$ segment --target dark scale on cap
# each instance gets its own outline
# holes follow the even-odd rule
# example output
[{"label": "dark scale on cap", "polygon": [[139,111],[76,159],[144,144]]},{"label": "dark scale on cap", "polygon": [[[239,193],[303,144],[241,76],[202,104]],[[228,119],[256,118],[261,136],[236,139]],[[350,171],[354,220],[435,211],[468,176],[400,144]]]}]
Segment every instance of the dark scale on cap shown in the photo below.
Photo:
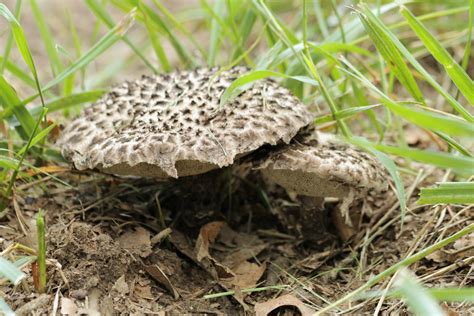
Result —
[{"label": "dark scale on cap", "polygon": [[[247,154],[266,144],[289,143],[299,130],[312,121],[313,117],[304,105],[285,88],[278,85],[274,80],[264,79],[255,82],[253,86],[232,100],[222,108],[219,103],[222,92],[236,79],[248,71],[246,67],[235,67],[221,72],[218,68],[200,68],[190,71],[175,72],[154,76],[144,76],[140,79],[123,83],[104,96],[93,105],[83,111],[80,117],[66,127],[58,143],[64,156],[80,170],[99,168],[108,172],[133,175],[142,175],[133,167],[145,164],[152,166],[160,177],[174,177],[201,173],[211,169],[231,165],[235,157]],[[195,167],[191,164],[188,170],[176,170],[176,163],[181,160],[195,162]],[[103,144],[107,144],[107,152],[99,152],[104,150]]]}]

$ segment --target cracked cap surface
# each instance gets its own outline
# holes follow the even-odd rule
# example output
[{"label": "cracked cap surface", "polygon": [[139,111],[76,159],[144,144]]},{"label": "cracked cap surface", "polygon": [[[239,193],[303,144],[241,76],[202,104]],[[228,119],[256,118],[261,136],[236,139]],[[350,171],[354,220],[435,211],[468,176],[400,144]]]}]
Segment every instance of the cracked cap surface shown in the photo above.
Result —
[{"label": "cracked cap surface", "polygon": [[345,197],[354,189],[360,192],[372,191],[382,192],[388,189],[387,176],[385,169],[377,159],[352,145],[345,143],[331,135],[317,132],[312,128],[308,128],[299,133],[290,144],[281,146],[276,150],[268,152],[265,157],[256,163],[256,168],[261,170],[267,177],[288,190],[304,195],[318,197]]},{"label": "cracked cap surface", "polygon": [[305,106],[288,90],[270,79],[259,80],[223,107],[219,107],[220,96],[233,81],[248,71],[246,67],[236,67],[220,72],[218,68],[201,68],[191,71],[181,71],[153,76],[143,76],[140,80],[126,82],[117,86],[91,106],[83,110],[79,117],[67,125],[58,141],[63,156],[79,170],[95,169],[114,174],[164,178],[194,175],[232,164],[235,158],[243,156],[266,144],[289,143],[301,128],[310,123],[313,118]]}]

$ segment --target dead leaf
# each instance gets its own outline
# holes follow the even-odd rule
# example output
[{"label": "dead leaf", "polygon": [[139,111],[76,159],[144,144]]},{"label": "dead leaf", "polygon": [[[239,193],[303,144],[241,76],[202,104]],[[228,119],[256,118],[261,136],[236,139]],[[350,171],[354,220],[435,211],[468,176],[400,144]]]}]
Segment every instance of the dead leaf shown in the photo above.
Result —
[{"label": "dead leaf", "polygon": [[89,304],[88,305],[88,309],[86,310],[80,310],[79,309],[78,314],[84,314],[94,316],[99,316],[101,315],[100,310],[100,306],[102,293],[98,288],[94,288],[90,290],[88,297]]},{"label": "dead leaf", "polygon": [[299,262],[298,266],[303,270],[309,272],[314,271],[321,266],[329,259],[333,257],[334,255],[338,253],[337,250],[329,249],[331,250],[327,250],[319,252],[314,253],[308,256],[300,262]]},{"label": "dead leaf", "polygon": [[314,310],[305,305],[304,303],[293,295],[287,294],[263,303],[257,303],[255,306],[255,312],[256,316],[264,316],[268,315],[273,311],[278,308],[284,306],[292,306],[297,308],[302,316],[314,315]]},{"label": "dead leaf", "polygon": [[137,297],[149,300],[154,300],[155,298],[152,293],[151,290],[151,286],[147,284],[144,285],[136,284],[134,288],[134,292],[133,293],[135,297]]},{"label": "dead leaf", "polygon": [[266,264],[259,265],[255,263],[253,263],[246,261],[242,261],[238,266],[233,268],[232,270],[235,274],[234,278],[232,279],[231,284],[236,287],[243,289],[246,288],[254,288],[259,280],[262,276],[266,269]]},{"label": "dead leaf", "polygon": [[194,253],[193,248],[191,245],[189,241],[184,234],[178,231],[174,230],[173,230],[170,235],[170,240],[173,245],[183,254],[185,255],[192,260],[199,264],[196,259]]},{"label": "dead leaf", "polygon": [[153,265],[145,266],[145,270],[157,281],[162,285],[172,294],[175,299],[179,299],[179,294],[178,292],[173,285],[168,277],[163,271],[156,263],[155,265]]},{"label": "dead leaf", "polygon": [[256,256],[267,247],[269,245],[265,243],[261,243],[253,246],[241,247],[240,246],[238,250],[233,252],[226,256],[222,262],[223,264],[228,266],[232,268],[235,266],[237,266],[241,263],[253,258]]},{"label": "dead leaf", "polygon": [[111,289],[116,291],[123,296],[129,293],[129,287],[126,281],[125,280],[125,275],[122,275],[119,279],[118,278]]},{"label": "dead leaf", "polygon": [[459,316],[459,313],[455,311],[445,302],[444,301],[441,305],[442,308],[447,316]]},{"label": "dead leaf", "polygon": [[448,257],[447,254],[443,253],[442,251],[438,250],[426,256],[426,258],[433,261],[437,263],[441,263],[447,261]]},{"label": "dead leaf", "polygon": [[195,252],[197,261],[202,261],[202,259],[210,257],[209,252],[209,244],[214,242],[225,222],[219,221],[215,221],[207,224],[201,227],[199,235],[197,239],[194,252]]},{"label": "dead leaf", "polygon": [[353,224],[348,224],[343,214],[337,207],[332,210],[331,214],[331,218],[333,223],[336,228],[339,237],[345,242],[351,239],[359,230],[359,223],[361,215],[360,211],[349,212],[350,222]]},{"label": "dead leaf", "polygon": [[136,254],[144,258],[148,256],[152,253],[152,249],[150,236],[150,232],[142,227],[137,227],[134,231],[130,231],[125,233],[121,236],[118,239],[120,245],[123,249],[128,250],[131,254]]},{"label": "dead leaf", "polygon": [[[227,266],[217,261],[209,252],[209,245],[216,240],[216,237],[221,235],[225,232],[232,236],[233,243],[237,239],[239,234],[230,229],[224,222],[212,222],[205,225],[201,228],[200,233],[193,251],[189,242],[183,234],[177,231],[173,231],[170,235],[170,241],[180,252],[187,256],[206,271],[226,290],[234,289],[236,293],[233,297],[241,304],[245,311],[249,307],[243,300],[244,294],[240,293],[240,288],[251,287],[255,287],[256,282],[258,281],[266,269],[266,265],[259,266],[255,264],[245,261],[241,262],[237,262],[228,258],[227,260],[234,263],[237,273]],[[237,253],[239,260],[246,258],[261,251],[265,247],[258,247],[248,252]],[[249,238],[243,238],[248,242]]]},{"label": "dead leaf", "polygon": [[61,300],[61,315],[76,315],[78,310],[78,308],[77,306],[72,299],[64,297],[62,297]]},{"label": "dead leaf", "polygon": [[453,243],[453,247],[457,250],[461,250],[462,249],[473,245],[474,243],[474,235],[472,234],[468,235],[466,235],[457,240]]}]

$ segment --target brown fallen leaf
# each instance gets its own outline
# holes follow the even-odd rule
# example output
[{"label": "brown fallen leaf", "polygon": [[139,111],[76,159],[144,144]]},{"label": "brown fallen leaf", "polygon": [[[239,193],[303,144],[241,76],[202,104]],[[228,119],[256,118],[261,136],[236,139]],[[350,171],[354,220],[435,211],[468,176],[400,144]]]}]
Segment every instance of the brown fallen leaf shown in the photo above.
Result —
[{"label": "brown fallen leaf", "polygon": [[221,221],[215,221],[207,224],[201,227],[199,235],[196,243],[194,252],[198,261],[202,261],[202,259],[210,257],[209,250],[209,244],[214,242],[225,223]]},{"label": "brown fallen leaf", "polygon": [[239,265],[239,264],[255,257],[269,245],[265,243],[260,243],[260,244],[249,246],[243,247],[239,247],[238,250],[232,252],[223,259],[222,263],[232,268]]},{"label": "brown fallen leaf", "polygon": [[254,288],[260,278],[261,278],[267,267],[266,264],[259,265],[255,263],[253,263],[246,261],[242,261],[238,266],[233,268],[232,271],[236,274],[233,278],[230,283],[232,285],[241,289],[248,288]]},{"label": "brown fallen leaf", "polygon": [[233,289],[236,293],[233,297],[247,310],[248,306],[243,299],[244,295],[239,289],[255,287],[258,281],[266,270],[266,264],[260,265],[246,261],[246,259],[255,256],[265,248],[261,241],[255,247],[241,252],[239,251],[232,253],[236,255],[233,261],[231,253],[224,261],[232,266],[231,267],[216,260],[209,252],[209,246],[216,241],[217,236],[227,234],[232,236],[228,241],[230,245],[235,246],[235,241],[239,239],[246,240],[246,245],[251,239],[245,236],[240,236],[223,222],[211,222],[202,227],[193,251],[188,239],[181,233],[175,230],[169,235],[170,242],[182,253],[187,256],[211,275],[224,289],[229,290]]},{"label": "brown fallen leaf", "polygon": [[266,316],[276,309],[283,306],[292,306],[297,308],[302,316],[314,315],[314,310],[310,308],[306,305],[300,300],[293,295],[287,294],[263,303],[257,303],[254,308],[255,314],[257,316]]},{"label": "brown fallen leaf", "polygon": [[152,277],[162,285],[172,294],[175,299],[179,299],[179,294],[168,277],[163,271],[157,264],[146,266],[145,267],[145,271],[149,273]]},{"label": "brown fallen leaf", "polygon": [[144,258],[148,256],[152,253],[152,249],[150,236],[150,232],[142,227],[139,227],[133,231],[129,231],[125,233],[118,238],[119,243],[122,248],[129,251],[130,253],[139,255]]},{"label": "brown fallen leaf", "polygon": [[155,298],[152,293],[151,290],[151,286],[148,284],[136,284],[133,292],[134,296],[137,297],[144,299],[150,300],[154,300]]},{"label": "brown fallen leaf", "polygon": [[199,264],[195,256],[193,248],[188,239],[184,234],[176,230],[173,230],[169,236],[170,241],[181,253],[185,255],[190,259]]},{"label": "brown fallen leaf", "polygon": [[351,224],[348,224],[343,214],[337,207],[332,210],[331,214],[331,218],[333,223],[336,228],[339,237],[345,242],[351,239],[359,230],[359,223],[361,215],[360,212],[354,211],[356,212],[349,212],[351,221]]},{"label": "brown fallen leaf", "polygon": [[441,305],[442,308],[447,316],[459,316],[459,313],[450,308],[450,306],[445,302],[444,301]]},{"label": "brown fallen leaf", "polygon": [[130,289],[128,284],[125,280],[125,275],[123,275],[117,279],[112,288],[112,290],[114,290],[116,291],[123,296],[124,296],[129,293]]},{"label": "brown fallen leaf", "polygon": [[78,308],[74,301],[71,299],[70,298],[62,297],[61,300],[61,315],[75,315],[77,314]]}]

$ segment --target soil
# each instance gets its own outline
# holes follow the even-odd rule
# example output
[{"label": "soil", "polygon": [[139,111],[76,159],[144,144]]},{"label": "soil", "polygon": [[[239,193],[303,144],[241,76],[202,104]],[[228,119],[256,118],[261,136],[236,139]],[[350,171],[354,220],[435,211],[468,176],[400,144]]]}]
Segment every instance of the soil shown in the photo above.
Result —
[{"label": "soil", "polygon": [[[0,286],[9,304],[17,311],[36,314],[51,313],[55,307],[61,312],[74,311],[82,313],[129,314],[174,312],[178,313],[231,314],[252,313],[257,305],[288,292],[316,309],[358,287],[376,274],[418,250],[461,229],[474,221],[472,208],[452,206],[417,207],[412,203],[402,228],[394,194],[390,191],[382,196],[368,197],[351,207],[352,214],[362,214],[359,228],[343,227],[333,218],[320,241],[308,241],[303,238],[294,214],[300,203],[298,198],[288,196],[284,191],[253,173],[245,175],[252,182],[242,180],[240,169],[211,173],[201,185],[209,189],[208,196],[197,186],[190,186],[189,181],[173,181],[169,183],[156,183],[150,180],[121,179],[97,174],[80,174],[64,167],[50,179],[38,178],[39,184],[31,185],[14,198],[14,206],[2,220],[0,246],[4,249],[16,242],[35,248],[34,219],[39,209],[46,211],[48,274],[47,295],[36,294],[30,263],[22,269],[29,276],[17,287],[6,284]],[[472,236],[468,236],[409,267],[427,286],[472,286],[472,246]],[[358,305],[340,307],[356,314],[374,311],[379,299],[372,299]],[[406,308],[396,300],[387,298],[381,307],[382,312],[401,312]],[[448,304],[446,308],[453,312],[466,313],[474,307],[463,304]],[[328,199],[324,206],[329,213],[338,214],[340,202]],[[280,285],[279,289],[245,294],[242,289]],[[12,261],[24,254],[19,249],[8,253]],[[235,291],[233,295],[205,298],[209,294],[221,294],[229,290]],[[232,189],[221,190],[224,178]],[[415,188],[410,202],[415,202],[417,192]],[[383,283],[373,289],[383,290],[387,284]],[[36,299],[39,303],[29,307]],[[210,183],[222,183],[216,187]]]}]

